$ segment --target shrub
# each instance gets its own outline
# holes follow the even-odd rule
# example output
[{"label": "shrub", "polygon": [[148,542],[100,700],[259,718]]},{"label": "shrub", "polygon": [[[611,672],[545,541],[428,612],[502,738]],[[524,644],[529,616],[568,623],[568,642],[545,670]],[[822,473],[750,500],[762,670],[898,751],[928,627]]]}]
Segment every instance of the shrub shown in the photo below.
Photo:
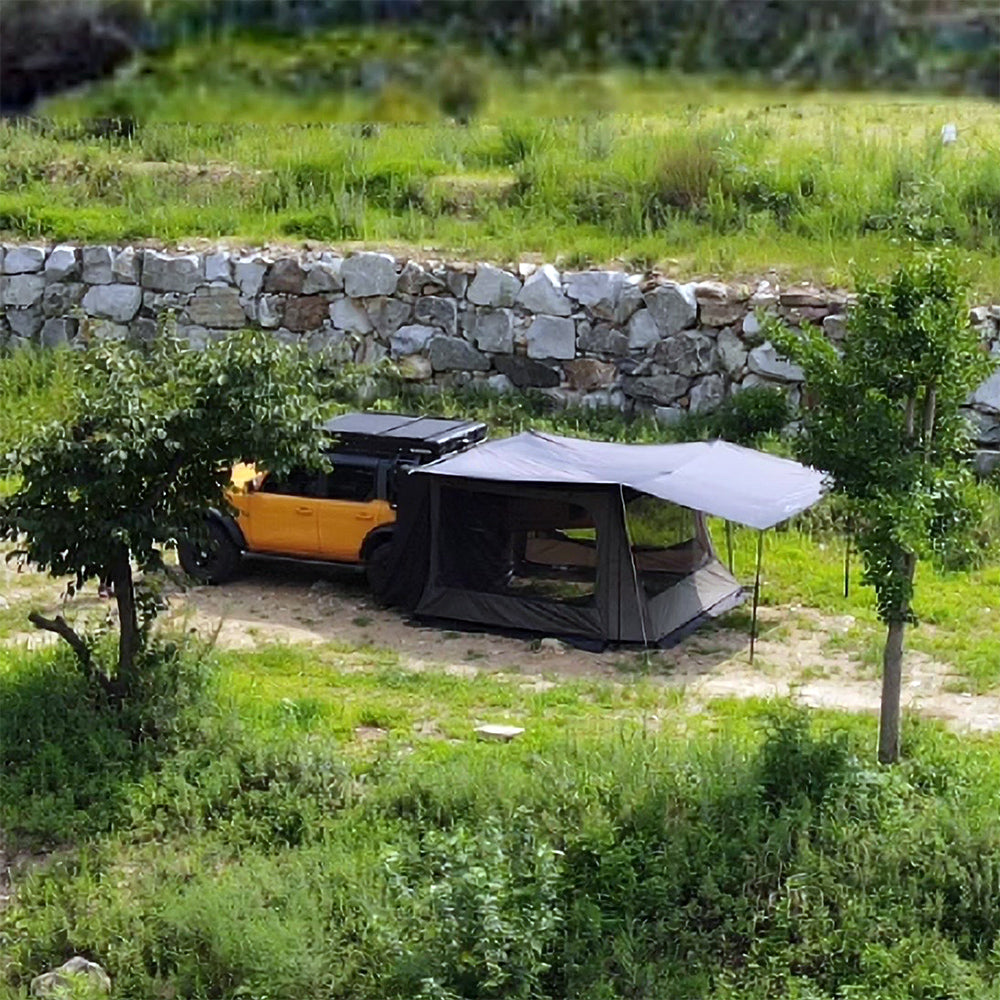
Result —
[{"label": "shrub", "polygon": [[[71,654],[61,648],[35,657],[0,647],[0,703],[4,704],[0,736],[0,756],[5,774],[0,790],[3,829],[12,835],[45,842],[63,842],[113,828],[127,813],[128,786],[188,742],[196,739],[210,706],[212,663],[201,646],[168,636],[152,639],[142,651],[143,675],[139,688],[115,708],[74,668]],[[113,658],[113,650],[97,645],[97,654]]]},{"label": "shrub", "polygon": [[235,848],[248,844],[265,848],[278,845],[299,846],[322,838],[326,823],[346,801],[348,778],[344,765],[329,746],[298,743],[296,738],[272,741],[255,739],[225,718],[205,735],[202,741],[173,756],[158,772],[146,775],[129,790],[130,827],[138,834],[160,837],[183,833],[218,833],[223,842]]},{"label": "shrub", "polygon": [[493,819],[469,829],[461,825],[445,832],[431,829],[401,851],[390,853],[385,863],[387,888],[402,910],[385,945],[385,952],[396,957],[396,990],[428,1000],[444,1000],[451,997],[523,998],[544,996],[542,985],[563,920],[558,895],[560,867],[559,854],[523,815],[502,826]]},{"label": "shrub", "polygon": [[771,711],[765,718],[766,736],[761,750],[758,780],[763,798],[770,810],[807,803],[817,807],[822,805],[831,791],[843,783],[849,772],[850,760],[846,742],[839,736],[816,739],[805,710],[786,707]]},{"label": "shrub", "polygon": [[727,398],[715,417],[718,435],[726,440],[745,445],[752,445],[768,434],[779,434],[787,425],[791,417],[791,407],[787,395],[783,390],[766,386],[753,386]]},{"label": "shrub", "polygon": [[438,102],[442,112],[460,124],[467,124],[476,114],[487,98],[488,78],[484,69],[467,56],[453,55],[442,60],[438,67],[435,86]]}]

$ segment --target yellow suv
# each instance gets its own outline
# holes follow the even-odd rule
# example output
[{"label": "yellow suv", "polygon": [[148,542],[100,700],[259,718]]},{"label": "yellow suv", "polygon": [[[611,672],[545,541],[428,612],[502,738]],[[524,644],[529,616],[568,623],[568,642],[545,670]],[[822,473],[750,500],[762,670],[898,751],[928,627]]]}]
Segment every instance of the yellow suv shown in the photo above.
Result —
[{"label": "yellow suv", "polygon": [[279,557],[365,567],[370,575],[377,572],[378,562],[386,557],[395,519],[396,480],[412,467],[473,446],[486,438],[487,426],[479,422],[381,413],[349,413],[329,421],[323,428],[330,435],[329,466],[321,470],[296,470],[282,479],[243,465],[233,470],[233,484],[229,497],[237,516],[214,510],[208,513],[208,545],[183,542],[177,547],[181,566],[191,576],[205,583],[222,583],[236,575],[246,557]]}]

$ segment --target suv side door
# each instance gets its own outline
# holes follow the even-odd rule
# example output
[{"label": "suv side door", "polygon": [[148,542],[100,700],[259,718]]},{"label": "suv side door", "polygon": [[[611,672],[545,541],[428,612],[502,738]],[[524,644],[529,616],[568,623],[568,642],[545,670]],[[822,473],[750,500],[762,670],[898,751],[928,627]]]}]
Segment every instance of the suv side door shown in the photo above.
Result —
[{"label": "suv side door", "polygon": [[324,481],[324,501],[319,504],[319,545],[322,558],[340,562],[356,563],[361,561],[361,547],[367,535],[376,527],[395,520],[395,513],[385,498],[385,482],[384,463],[375,457],[332,454],[332,467],[326,473]]},{"label": "suv side door", "polygon": [[323,473],[304,470],[293,470],[287,477],[280,479],[268,474],[254,491],[234,497],[234,502],[239,510],[238,524],[248,542],[250,550],[256,552],[293,555],[315,558],[320,553],[319,536],[320,512],[324,505],[323,494]]}]

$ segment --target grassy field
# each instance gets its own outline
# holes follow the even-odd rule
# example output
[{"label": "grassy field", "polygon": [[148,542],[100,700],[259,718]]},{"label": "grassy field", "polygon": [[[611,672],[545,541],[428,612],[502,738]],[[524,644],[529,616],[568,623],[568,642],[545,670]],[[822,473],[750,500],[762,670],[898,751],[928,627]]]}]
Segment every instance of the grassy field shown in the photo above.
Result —
[{"label": "grassy field", "polygon": [[[0,914],[0,992],[23,998],[29,976],[77,951],[102,961],[115,979],[115,997],[294,998],[735,998],[945,997],[966,1000],[993,997],[1000,982],[1000,848],[994,820],[1000,802],[995,739],[950,736],[931,724],[909,724],[905,763],[891,772],[870,769],[870,721],[818,712],[810,720],[779,705],[716,703],[694,716],[676,695],[650,683],[567,682],[540,692],[508,676],[463,677],[402,669],[388,650],[331,647],[309,652],[284,647],[215,658],[198,649],[167,662],[145,701],[116,716],[94,706],[65,657],[0,650],[3,826],[23,845],[40,840],[59,849],[18,881],[15,900]],[[517,721],[528,731],[511,745],[476,743],[470,727],[481,720]]]},{"label": "grassy field", "polygon": [[[533,76],[443,57],[425,74],[365,91],[307,84],[313,63],[256,41],[220,49],[183,49],[153,72],[56,100],[41,109],[52,121],[0,125],[0,231],[9,236],[75,240],[182,240],[199,237],[393,247],[407,252],[511,261],[535,256],[575,267],[602,264],[732,278],[769,271],[847,285],[853,263],[888,269],[901,244],[951,242],[966,252],[977,292],[995,288],[1000,274],[1000,139],[994,104],[970,99],[743,90],[663,75],[626,72]],[[443,79],[475,91],[480,99],[469,124],[458,124],[441,109]],[[98,136],[84,119],[109,113],[135,116],[134,133]],[[959,142],[943,147],[939,136],[946,121],[958,125]]]}]

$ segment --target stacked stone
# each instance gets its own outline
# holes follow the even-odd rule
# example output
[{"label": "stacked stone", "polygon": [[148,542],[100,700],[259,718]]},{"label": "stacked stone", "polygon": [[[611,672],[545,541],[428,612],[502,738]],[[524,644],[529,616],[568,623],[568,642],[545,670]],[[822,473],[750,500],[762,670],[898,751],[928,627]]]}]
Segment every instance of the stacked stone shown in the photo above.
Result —
[{"label": "stacked stone", "polygon": [[[763,339],[758,311],[776,313],[794,327],[807,321],[821,326],[834,343],[844,337],[846,295],[804,285],[782,289],[764,280],[754,287],[709,281],[684,283],[614,271],[559,272],[555,267],[522,264],[514,271],[488,264],[400,261],[384,253],[361,252],[344,257],[330,251],[303,253],[255,251],[168,252],[128,247],[8,245],[0,249],[0,343],[57,345],[102,338],[150,339],[165,316],[172,313],[178,334],[200,347],[241,327],[258,326],[344,361],[371,364],[389,356],[407,378],[432,392],[443,386],[485,385],[497,391],[532,388],[559,403],[652,412],[666,425],[686,414],[711,412],[729,395],[750,387],[774,385],[798,397],[804,374]],[[995,374],[968,401],[982,447],[1000,463],[1000,374]],[[1000,365],[1000,306],[974,308],[971,318]]]},{"label": "stacked stone", "polygon": [[969,412],[975,437],[978,443],[977,463],[981,472],[986,474],[1000,468],[1000,305],[974,307],[970,311],[970,320],[979,332],[983,342],[988,348],[997,368],[994,372],[969,398]]}]

